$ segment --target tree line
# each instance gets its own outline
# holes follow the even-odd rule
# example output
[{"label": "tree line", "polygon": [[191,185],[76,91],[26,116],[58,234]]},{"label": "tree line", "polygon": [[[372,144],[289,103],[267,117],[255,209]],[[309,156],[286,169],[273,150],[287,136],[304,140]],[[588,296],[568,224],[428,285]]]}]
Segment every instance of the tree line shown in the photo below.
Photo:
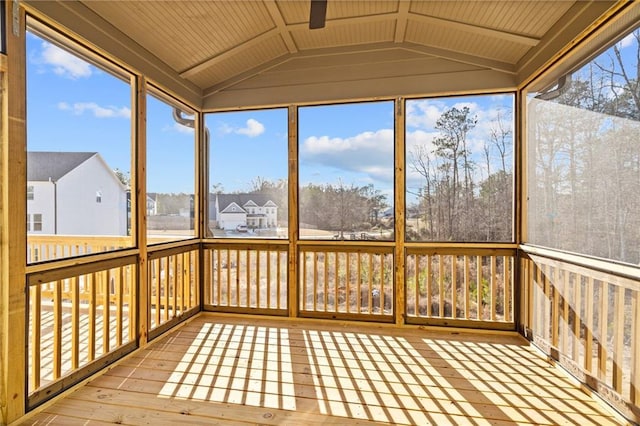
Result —
[{"label": "tree line", "polygon": [[422,178],[422,184],[414,194],[418,201],[408,207],[407,217],[416,219],[416,226],[407,230],[407,240],[449,241],[512,241],[513,174],[512,167],[513,134],[511,114],[501,110],[490,124],[490,135],[482,144],[482,152],[475,152],[470,148],[469,135],[478,123],[478,119],[467,106],[459,108],[452,107],[444,111],[436,122],[435,129],[438,134],[429,145],[415,145],[408,154],[408,167]]},{"label": "tree line", "polygon": [[617,43],[601,56],[559,83],[552,96],[545,94],[529,101],[529,207],[528,211],[529,241],[539,244],[575,252],[637,264],[640,263],[640,145],[640,83],[638,79],[640,51],[640,30],[635,30],[631,36],[635,40],[636,52],[625,56]]}]

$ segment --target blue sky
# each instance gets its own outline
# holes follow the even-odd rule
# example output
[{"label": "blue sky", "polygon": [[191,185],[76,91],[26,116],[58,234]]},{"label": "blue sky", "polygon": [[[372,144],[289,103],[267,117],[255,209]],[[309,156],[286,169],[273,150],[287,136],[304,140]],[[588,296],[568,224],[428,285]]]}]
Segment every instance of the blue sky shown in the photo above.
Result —
[{"label": "blue sky", "polygon": [[[113,169],[130,171],[131,97],[129,84],[33,35],[27,35],[28,84],[28,150],[98,151]],[[299,112],[299,141],[300,183],[338,183],[360,185],[372,184],[392,201],[394,112],[392,101],[301,108]],[[249,190],[256,177],[272,180],[285,179],[287,174],[287,109],[279,109],[208,114],[205,121],[211,133],[211,185],[220,183],[226,192]],[[174,122],[169,105],[150,97],[148,101],[149,114],[148,121],[148,192],[194,192],[193,131]],[[512,127],[513,96],[509,95],[486,95],[416,100],[407,101],[407,159],[416,145],[424,145],[430,149],[435,133],[434,126],[439,116],[448,108],[468,106],[479,124],[469,135],[469,142],[479,162],[482,144],[488,137],[498,115],[502,115]],[[421,184],[420,177],[407,165],[407,187],[414,192]],[[636,41],[630,36],[619,42],[623,52],[634,51]],[[495,166],[499,160],[495,151],[491,156]],[[478,177],[482,178],[482,169],[478,168]]]}]

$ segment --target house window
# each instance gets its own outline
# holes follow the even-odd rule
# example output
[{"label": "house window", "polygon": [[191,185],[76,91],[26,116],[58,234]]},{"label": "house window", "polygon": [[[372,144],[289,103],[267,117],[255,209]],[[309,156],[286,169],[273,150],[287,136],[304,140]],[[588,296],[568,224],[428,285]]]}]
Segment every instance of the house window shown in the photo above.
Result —
[{"label": "house window", "polygon": [[28,187],[27,185],[27,200],[34,200],[34,187],[33,185],[29,185]]},{"label": "house window", "polygon": [[101,203],[102,199],[102,193],[101,191],[97,191],[96,194],[96,203]]},{"label": "house window", "polygon": [[26,228],[27,232],[30,232],[31,230],[31,216],[32,215],[28,214],[26,216]]},{"label": "house window", "polygon": [[42,231],[42,214],[33,214],[33,231]]}]

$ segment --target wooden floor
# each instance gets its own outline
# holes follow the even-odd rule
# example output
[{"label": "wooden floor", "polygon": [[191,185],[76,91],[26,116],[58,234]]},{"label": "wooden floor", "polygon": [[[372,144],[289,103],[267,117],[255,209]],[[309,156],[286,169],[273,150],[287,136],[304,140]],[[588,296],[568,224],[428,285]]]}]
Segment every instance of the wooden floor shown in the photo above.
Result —
[{"label": "wooden floor", "polygon": [[429,331],[417,328],[303,321],[292,321],[201,314],[183,326],[123,360],[103,374],[19,424],[56,425],[136,424],[169,425],[179,424],[270,425],[370,425],[374,424],[453,425],[561,424],[598,425],[619,424],[609,411],[582,391],[559,370],[551,366],[519,336]]}]

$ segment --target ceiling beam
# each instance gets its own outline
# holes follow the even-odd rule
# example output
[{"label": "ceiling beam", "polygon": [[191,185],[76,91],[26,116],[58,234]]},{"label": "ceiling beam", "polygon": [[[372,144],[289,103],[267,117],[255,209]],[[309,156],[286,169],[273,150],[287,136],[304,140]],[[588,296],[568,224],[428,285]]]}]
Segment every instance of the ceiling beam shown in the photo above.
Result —
[{"label": "ceiling beam", "polygon": [[298,49],[287,27],[283,17],[277,5],[274,0],[265,0],[264,3],[276,26],[279,31],[282,38],[288,50],[291,54],[298,52]]},{"label": "ceiling beam", "polygon": [[426,15],[411,13],[409,18],[425,25],[434,25],[443,26],[452,29],[490,37],[529,46],[535,46],[540,42],[539,38],[494,29],[460,22],[436,17]]},{"label": "ceiling beam", "polygon": [[292,60],[306,58],[329,56],[358,53],[380,51],[393,49],[397,49],[398,45],[393,43],[386,42],[363,45],[353,45],[336,48],[324,48],[301,51],[292,55],[281,56],[235,76],[218,84],[212,86],[206,89],[203,93],[203,97],[211,96],[227,88],[258,75]]},{"label": "ceiling beam", "polygon": [[401,46],[402,48],[427,55],[434,56],[441,58],[490,69],[509,74],[516,74],[516,68],[514,64],[495,60],[483,57],[466,54],[450,50],[428,46],[420,44],[404,42]]},{"label": "ceiling beam", "polygon": [[248,40],[245,42],[208,59],[192,67],[182,71],[179,75],[184,78],[188,79],[190,77],[203,71],[245,50],[261,43],[271,38],[280,36],[280,31],[277,27],[272,29]]},{"label": "ceiling beam", "polygon": [[394,43],[400,43],[404,41],[405,37],[408,20],[410,5],[410,1],[404,0],[400,0],[399,3],[397,15],[396,29],[394,39]]},{"label": "ceiling beam", "polygon": [[251,78],[264,73],[293,60],[308,58],[333,56],[398,49],[403,49],[427,56],[434,57],[489,69],[511,75],[516,74],[516,67],[512,64],[438,48],[407,42],[401,44],[390,42],[372,44],[345,46],[338,48],[325,48],[301,51],[296,54],[281,56],[212,86],[203,91],[203,97],[207,98]]}]

